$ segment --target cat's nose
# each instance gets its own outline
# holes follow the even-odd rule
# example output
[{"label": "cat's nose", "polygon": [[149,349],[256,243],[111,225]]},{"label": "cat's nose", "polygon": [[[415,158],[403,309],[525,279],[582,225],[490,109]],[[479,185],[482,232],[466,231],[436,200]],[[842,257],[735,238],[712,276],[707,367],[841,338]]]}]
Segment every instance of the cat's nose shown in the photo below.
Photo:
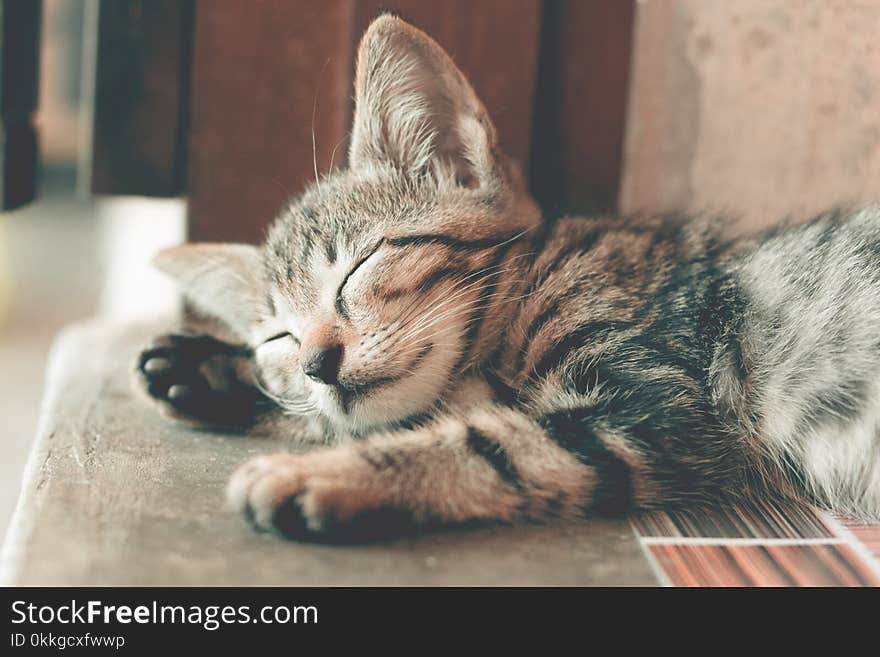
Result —
[{"label": "cat's nose", "polygon": [[339,370],[342,359],[343,348],[341,344],[314,346],[307,350],[302,359],[302,367],[305,374],[314,380],[330,385],[338,383]]}]

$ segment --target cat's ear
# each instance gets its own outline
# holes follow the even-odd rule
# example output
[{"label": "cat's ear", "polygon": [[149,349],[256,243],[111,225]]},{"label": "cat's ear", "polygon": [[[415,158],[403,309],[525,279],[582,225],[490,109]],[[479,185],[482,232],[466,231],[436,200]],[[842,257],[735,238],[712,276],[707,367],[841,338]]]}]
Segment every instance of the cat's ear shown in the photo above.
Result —
[{"label": "cat's ear", "polygon": [[359,46],[355,85],[356,105],[348,163],[354,169],[365,167],[376,161],[389,163],[415,177],[430,172],[453,177],[459,184],[476,187],[491,182],[498,174],[496,132],[483,105],[462,73],[438,44],[424,33],[396,17],[385,15],[376,19],[368,28]]},{"label": "cat's ear", "polygon": [[154,257],[153,263],[155,267],[176,281],[180,286],[185,298],[189,301],[197,312],[219,321],[237,337],[246,343],[249,339],[253,329],[264,316],[266,309],[265,284],[262,277],[262,266],[259,248],[244,244],[194,243],[164,249]]}]

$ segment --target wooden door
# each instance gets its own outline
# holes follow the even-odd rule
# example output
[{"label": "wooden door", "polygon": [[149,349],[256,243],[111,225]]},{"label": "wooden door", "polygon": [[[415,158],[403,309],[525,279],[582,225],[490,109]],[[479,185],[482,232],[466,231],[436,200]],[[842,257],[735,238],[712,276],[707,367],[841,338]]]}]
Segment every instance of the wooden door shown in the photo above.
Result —
[{"label": "wooden door", "polygon": [[[550,209],[599,198],[602,206],[614,206],[619,182],[633,2],[592,0],[448,0],[444,2],[353,0],[102,0],[101,11],[92,179],[95,193],[187,195],[191,239],[258,241],[286,199],[332,166],[344,166],[351,113],[356,44],[369,21],[389,9],[433,35],[467,74],[495,120],[502,145],[530,175],[536,196]],[[594,62],[585,68],[575,64],[581,60]],[[586,38],[577,30],[586,25]]]},{"label": "wooden door", "polygon": [[36,190],[37,134],[34,117],[37,105],[38,75],[38,55],[41,8],[40,0],[0,0],[0,210],[14,209],[32,200]]},{"label": "wooden door", "polygon": [[249,0],[102,0],[93,180],[97,193],[185,194],[189,202],[189,229],[192,239],[256,241],[289,195],[298,193],[316,175],[343,164],[352,109],[352,77],[356,43],[370,19],[390,8],[436,37],[468,75],[497,122],[503,146],[521,161],[536,196],[549,215],[571,209],[620,209],[626,212],[714,211],[743,219],[734,225],[743,230],[773,223],[786,214],[805,215],[836,203],[856,203],[880,196],[880,0],[511,0]]}]

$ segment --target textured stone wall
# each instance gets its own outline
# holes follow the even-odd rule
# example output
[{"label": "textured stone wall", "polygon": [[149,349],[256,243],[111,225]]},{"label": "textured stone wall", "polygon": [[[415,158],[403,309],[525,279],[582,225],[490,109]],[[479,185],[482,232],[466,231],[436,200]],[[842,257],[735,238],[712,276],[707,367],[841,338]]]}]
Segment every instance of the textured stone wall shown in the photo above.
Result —
[{"label": "textured stone wall", "polygon": [[880,200],[880,0],[640,0],[637,7],[621,206],[625,210],[705,210],[732,215],[734,230],[746,230],[774,223],[784,216],[804,217],[833,205]]}]

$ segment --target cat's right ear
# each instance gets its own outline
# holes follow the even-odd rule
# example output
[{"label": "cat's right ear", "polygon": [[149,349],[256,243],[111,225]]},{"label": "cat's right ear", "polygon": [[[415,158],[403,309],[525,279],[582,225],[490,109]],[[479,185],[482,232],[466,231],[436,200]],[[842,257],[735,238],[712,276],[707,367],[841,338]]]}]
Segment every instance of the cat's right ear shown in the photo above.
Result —
[{"label": "cat's right ear", "polygon": [[164,249],[153,258],[153,265],[178,283],[185,297],[193,306],[196,311],[219,321],[243,342],[248,342],[253,329],[260,321],[266,311],[265,286],[262,276],[262,264],[259,249],[251,244],[194,243]]}]

